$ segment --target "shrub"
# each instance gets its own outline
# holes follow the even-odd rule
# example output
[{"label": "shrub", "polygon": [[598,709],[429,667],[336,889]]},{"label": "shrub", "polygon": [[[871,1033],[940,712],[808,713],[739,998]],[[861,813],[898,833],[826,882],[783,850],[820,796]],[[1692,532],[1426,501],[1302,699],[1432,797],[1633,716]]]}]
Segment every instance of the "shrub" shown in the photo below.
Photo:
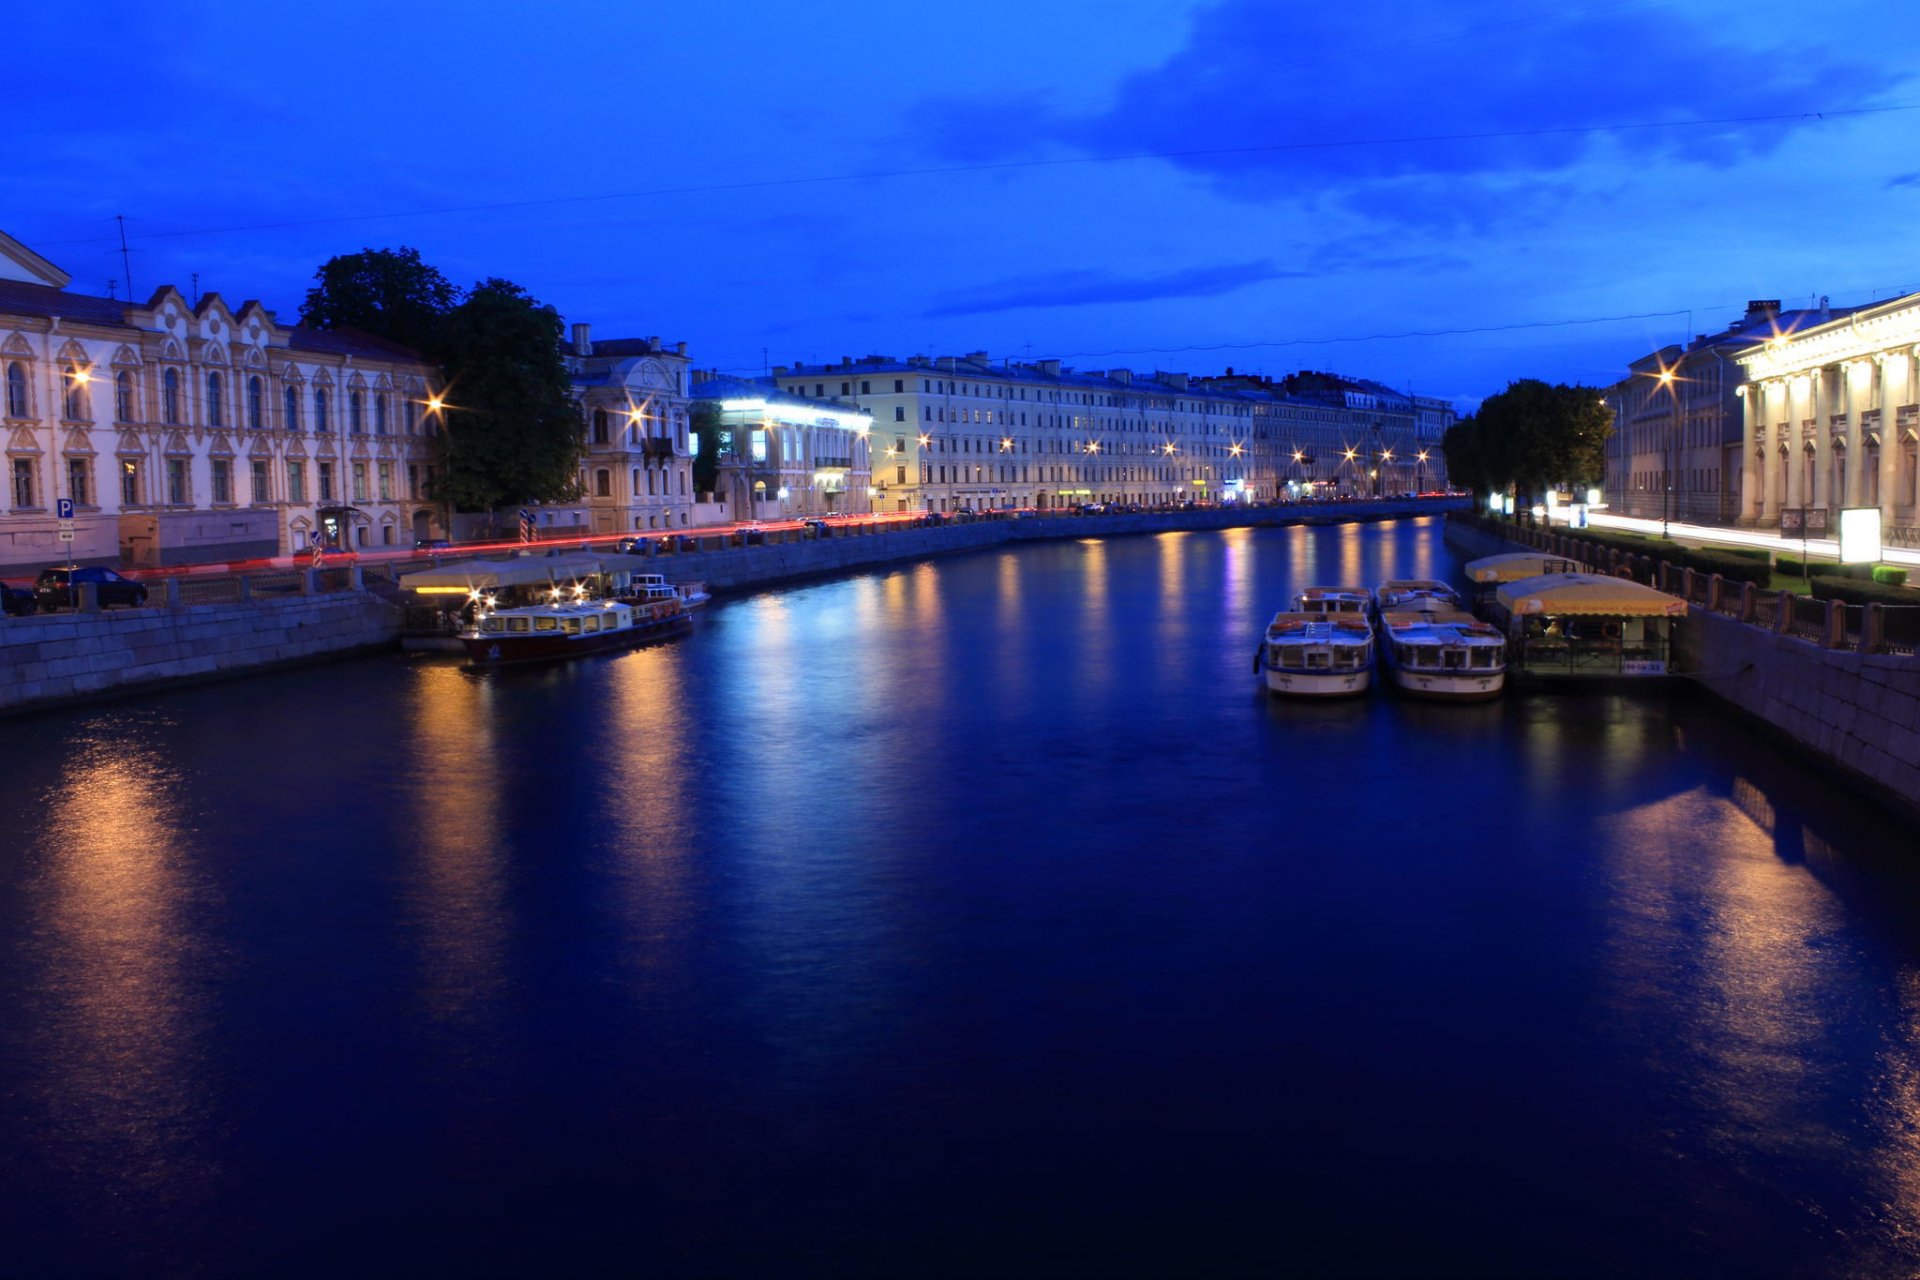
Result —
[{"label": "shrub", "polygon": [[1793,576],[1806,576],[1810,565],[1813,576],[1867,580],[1873,578],[1873,566],[1866,564],[1841,564],[1829,561],[1804,561],[1796,557],[1781,555],[1777,561],[1778,573]]},{"label": "shrub", "polygon": [[1907,588],[1848,577],[1821,575],[1811,579],[1811,594],[1817,598],[1841,600],[1850,604],[1879,603],[1885,605],[1912,607],[1920,604],[1920,593]]},{"label": "shrub", "polygon": [[1886,565],[1873,567],[1872,580],[1876,583],[1892,586],[1904,586],[1908,577],[1908,571],[1902,567]]}]

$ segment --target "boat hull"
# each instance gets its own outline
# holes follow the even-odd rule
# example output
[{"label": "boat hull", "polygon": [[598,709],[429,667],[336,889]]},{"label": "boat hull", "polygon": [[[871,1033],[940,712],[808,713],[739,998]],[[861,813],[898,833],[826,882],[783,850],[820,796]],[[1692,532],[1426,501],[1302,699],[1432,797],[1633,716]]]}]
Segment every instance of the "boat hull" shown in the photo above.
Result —
[{"label": "boat hull", "polygon": [[645,619],[628,628],[577,636],[550,633],[462,635],[461,639],[470,662],[477,666],[490,667],[556,661],[632,648],[645,643],[668,638],[691,630],[692,618],[682,610],[662,617]]},{"label": "boat hull", "polygon": [[1371,684],[1371,668],[1365,668],[1322,673],[1293,669],[1267,668],[1264,673],[1268,693],[1289,697],[1310,698],[1330,698],[1352,696],[1366,692]]},{"label": "boat hull", "polygon": [[1437,672],[1415,671],[1395,667],[1390,669],[1392,683],[1400,692],[1413,697],[1438,701],[1461,702],[1490,701],[1500,697],[1505,687],[1505,671],[1456,674]]}]

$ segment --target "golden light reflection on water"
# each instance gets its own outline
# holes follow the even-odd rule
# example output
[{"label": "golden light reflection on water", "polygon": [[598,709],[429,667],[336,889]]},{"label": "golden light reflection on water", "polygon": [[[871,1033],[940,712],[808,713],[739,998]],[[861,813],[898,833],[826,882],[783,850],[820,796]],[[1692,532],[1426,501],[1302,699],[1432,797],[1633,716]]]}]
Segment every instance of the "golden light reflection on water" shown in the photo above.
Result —
[{"label": "golden light reflection on water", "polygon": [[1372,588],[1374,584],[1366,571],[1364,554],[1368,544],[1368,526],[1353,524],[1342,524],[1338,530],[1336,551],[1339,582],[1324,584]]},{"label": "golden light reflection on water", "polygon": [[612,846],[632,949],[627,953],[643,971],[656,971],[669,962],[668,943],[686,936],[686,861],[702,811],[689,785],[696,769],[690,735],[693,714],[687,705],[680,654],[667,647],[653,647],[618,659],[612,670],[610,730],[615,747],[608,754],[608,820],[616,835]]},{"label": "golden light reflection on water", "polygon": [[196,998],[208,959],[192,921],[194,836],[179,806],[183,780],[162,754],[133,734],[115,732],[74,747],[55,791],[46,798],[48,888],[43,957],[48,986],[47,1025],[36,1029],[46,1046],[34,1064],[47,1073],[39,1091],[63,1134],[94,1150],[73,1152],[82,1169],[108,1168],[169,1199],[182,1193],[190,1173],[184,1144],[197,1130],[196,1113],[208,1105],[198,1046],[203,1027]]},{"label": "golden light reflection on water", "polygon": [[455,1019],[485,1010],[500,986],[506,942],[506,883],[501,843],[496,834],[501,821],[499,781],[486,766],[498,753],[495,731],[496,683],[450,664],[432,663],[416,667],[410,687],[415,770],[413,841],[418,875],[408,896],[421,936],[420,996],[425,1007],[441,1018]]},{"label": "golden light reflection on water", "polygon": [[1253,528],[1235,527],[1221,534],[1225,596],[1224,619],[1237,637],[1241,630],[1260,627],[1267,620],[1261,603],[1254,598],[1254,571]]},{"label": "golden light reflection on water", "polygon": [[[1644,804],[1603,821],[1600,848],[1611,851],[1616,934],[1609,948],[1615,1007],[1626,1024],[1615,1032],[1620,1043],[1643,1043],[1712,1125],[1717,1145],[1754,1154],[1816,1157],[1827,1139],[1825,1122],[1807,1106],[1816,1082],[1810,1080],[1835,1029],[1834,986],[1845,980],[1820,942],[1844,923],[1844,908],[1806,868],[1777,857],[1773,837],[1737,806],[1701,787]],[[1641,1022],[1693,1029],[1680,1046],[1647,1042],[1632,1026]]]},{"label": "golden light reflection on water", "polygon": [[1086,696],[1097,697],[1099,691],[1114,674],[1114,661],[1117,642],[1110,625],[1110,569],[1107,543],[1099,539],[1083,539],[1076,544],[1084,551],[1083,594],[1081,604],[1078,651],[1080,656],[1078,689]]},{"label": "golden light reflection on water", "polygon": [[1023,597],[1024,585],[1022,566],[1025,558],[1018,549],[1001,553],[995,567],[995,597],[998,626],[994,640],[994,697],[1008,708],[1025,705],[1030,695],[1033,670],[1023,639],[1032,620],[1028,614],[1035,604]]}]

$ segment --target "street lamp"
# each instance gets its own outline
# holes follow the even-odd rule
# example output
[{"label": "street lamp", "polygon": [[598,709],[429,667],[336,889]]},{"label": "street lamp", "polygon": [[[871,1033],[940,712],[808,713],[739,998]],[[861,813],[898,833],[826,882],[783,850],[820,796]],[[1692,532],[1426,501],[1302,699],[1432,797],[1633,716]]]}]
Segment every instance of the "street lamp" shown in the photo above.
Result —
[{"label": "street lamp", "polygon": [[1671,419],[1664,450],[1663,481],[1662,539],[1670,537],[1670,524],[1672,501],[1672,468],[1674,441],[1679,429],[1679,416],[1678,393],[1674,371],[1670,368],[1662,368],[1658,376],[1660,384],[1668,390],[1671,400]]},{"label": "street lamp", "polygon": [[1416,481],[1416,492],[1421,493],[1427,492],[1424,480],[1424,470],[1429,454],[1427,450],[1421,450],[1417,452]]}]

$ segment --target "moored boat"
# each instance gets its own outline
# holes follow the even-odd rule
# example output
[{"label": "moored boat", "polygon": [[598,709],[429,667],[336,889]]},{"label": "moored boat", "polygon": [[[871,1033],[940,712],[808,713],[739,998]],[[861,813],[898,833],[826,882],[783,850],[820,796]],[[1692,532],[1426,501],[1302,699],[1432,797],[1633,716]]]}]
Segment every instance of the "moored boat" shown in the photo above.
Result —
[{"label": "moored boat", "polygon": [[1547,574],[1582,572],[1591,572],[1589,566],[1581,562],[1537,551],[1521,551],[1480,558],[1465,564],[1464,571],[1474,590],[1473,608],[1484,617],[1502,584]]},{"label": "moored boat", "polygon": [[615,600],[565,602],[482,612],[475,627],[460,636],[471,662],[485,666],[556,660],[627,648],[690,630],[692,617],[677,598],[639,604]]},{"label": "moored boat", "polygon": [[1412,696],[1449,701],[1476,701],[1497,698],[1504,689],[1506,674],[1506,644],[1498,629],[1457,608],[1441,607],[1383,612],[1379,640],[1381,660],[1395,686]]},{"label": "moored boat", "polygon": [[1363,614],[1281,612],[1269,623],[1254,662],[1255,673],[1263,673],[1267,689],[1273,693],[1304,697],[1348,696],[1368,690],[1375,660],[1372,628]]}]

